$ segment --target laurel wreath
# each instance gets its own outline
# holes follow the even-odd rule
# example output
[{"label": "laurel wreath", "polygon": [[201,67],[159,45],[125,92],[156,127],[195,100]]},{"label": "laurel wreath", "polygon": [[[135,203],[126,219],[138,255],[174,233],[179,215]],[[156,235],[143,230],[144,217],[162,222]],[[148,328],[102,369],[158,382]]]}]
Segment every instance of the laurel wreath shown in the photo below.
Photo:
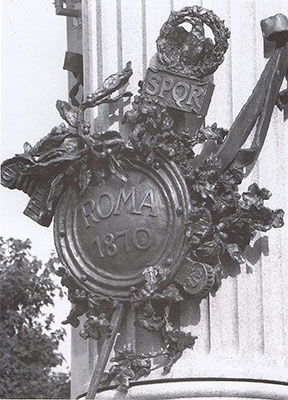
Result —
[{"label": "laurel wreath", "polygon": [[[178,12],[171,12],[171,13],[168,19],[163,25],[160,31],[160,34],[157,40],[157,47],[159,60],[168,70],[199,78],[212,74],[224,60],[224,55],[228,47],[228,38],[230,37],[230,33],[229,29],[225,27],[224,23],[212,10],[208,10],[198,6],[194,6],[192,7],[184,7]],[[215,43],[211,52],[202,62],[197,65],[185,65],[181,59],[181,49],[170,46],[169,41],[176,27],[185,22],[189,22],[193,25],[197,19],[201,21],[211,29],[214,35]]]}]

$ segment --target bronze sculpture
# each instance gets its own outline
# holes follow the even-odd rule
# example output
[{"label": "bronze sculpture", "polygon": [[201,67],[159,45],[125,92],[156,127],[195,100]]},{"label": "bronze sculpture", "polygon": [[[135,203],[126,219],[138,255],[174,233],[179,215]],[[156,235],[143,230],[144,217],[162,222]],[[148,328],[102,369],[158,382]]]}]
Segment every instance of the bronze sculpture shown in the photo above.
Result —
[{"label": "bronze sculpture", "polygon": [[[196,338],[171,325],[168,312],[172,306],[191,295],[204,297],[210,292],[215,292],[221,282],[223,255],[232,260],[241,261],[241,255],[256,230],[265,230],[283,225],[283,211],[271,211],[262,204],[272,194],[254,184],[240,197],[236,188],[243,178],[242,169],[255,161],[264,141],[272,111],[277,102],[284,108],[285,95],[278,93],[287,68],[287,28],[287,18],[276,16],[269,25],[262,24],[268,38],[277,39],[277,46],[254,92],[228,132],[214,125],[207,127],[196,125],[203,120],[211,99],[213,85],[209,76],[223,60],[229,34],[221,21],[211,12],[198,7],[188,7],[172,15],[162,29],[158,41],[159,60],[156,70],[150,70],[140,88],[140,95],[134,98],[133,109],[125,115],[125,121],[132,131],[128,140],[124,140],[116,131],[92,132],[84,119],[84,109],[117,100],[122,96],[110,97],[118,88],[126,84],[132,72],[129,63],[121,73],[107,79],[93,95],[88,96],[77,109],[65,102],[57,101],[57,110],[71,127],[59,126],[34,146],[26,144],[24,153],[4,162],[2,169],[3,184],[8,187],[22,189],[32,198],[25,213],[41,224],[49,225],[56,210],[55,241],[60,258],[67,268],[59,272],[70,288],[70,297],[75,306],[67,320],[77,326],[79,314],[87,313],[88,320],[83,328],[82,337],[98,337],[101,333],[108,336],[107,349],[113,344],[113,336],[124,312],[124,306],[133,305],[138,311],[137,323],[149,330],[160,330],[163,335],[163,352],[168,358],[166,372],[181,355],[185,347],[193,347]],[[158,354],[133,355],[129,347],[117,361],[121,367],[124,357],[129,371],[121,387],[126,387],[130,380],[149,373],[149,359]],[[184,45],[178,48],[169,38],[169,29],[176,29],[183,20],[193,22],[190,34],[178,29],[179,38],[184,38]],[[194,144],[214,142],[214,154],[194,156]],[[258,118],[257,142],[248,150],[240,149]],[[210,23],[218,37],[215,46],[204,36],[201,22]],[[120,367],[111,371],[105,378],[106,385],[113,377],[121,381],[122,371]],[[187,111],[195,117],[190,127],[181,125],[181,119]],[[87,396],[93,397],[101,378],[98,371]],[[138,357],[141,368],[135,371],[132,360]],[[166,303],[160,313],[156,305]],[[176,46],[172,61],[169,57]],[[278,30],[279,18],[282,25]]]}]

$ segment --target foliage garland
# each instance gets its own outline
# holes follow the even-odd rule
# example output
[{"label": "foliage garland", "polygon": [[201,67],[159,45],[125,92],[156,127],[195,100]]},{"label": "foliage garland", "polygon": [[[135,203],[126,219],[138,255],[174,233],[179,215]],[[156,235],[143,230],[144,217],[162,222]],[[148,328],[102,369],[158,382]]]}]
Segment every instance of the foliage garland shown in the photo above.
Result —
[{"label": "foliage garland", "polygon": [[[177,165],[186,181],[190,194],[192,206],[186,225],[185,255],[195,262],[205,263],[214,271],[213,283],[204,296],[217,291],[225,274],[225,264],[233,262],[242,263],[245,249],[257,231],[265,232],[273,227],[278,228],[283,225],[283,210],[270,210],[263,203],[271,196],[270,192],[253,183],[243,195],[238,194],[238,185],[243,181],[242,169],[229,169],[219,175],[221,161],[211,154],[201,165],[195,164],[194,146],[211,140],[219,144],[224,142],[227,131],[214,124],[210,127],[201,128],[194,134],[188,131],[176,132],[173,128],[174,122],[165,105],[143,93],[140,86],[140,94],[135,96],[132,109],[125,114],[123,122],[130,126],[131,132],[127,141],[117,131],[92,132],[84,119],[84,112],[87,108],[116,101],[123,97],[131,97],[131,92],[124,92],[124,88],[133,71],[129,62],[122,72],[106,79],[98,90],[90,96],[77,108],[66,102],[58,100],[56,106],[60,114],[70,127],[63,124],[55,128],[35,145],[24,143],[24,153],[2,163],[2,184],[12,189],[17,188],[31,195],[39,183],[46,185],[47,193],[41,217],[41,224],[49,225],[61,195],[69,186],[76,187],[81,197],[90,185],[97,185],[113,174],[123,181],[127,180],[125,168],[133,158],[138,157],[157,169],[161,168],[159,153]],[[81,337],[97,339],[111,334],[111,317],[119,301],[129,303],[137,312],[137,324],[149,331],[160,331],[163,337],[163,347],[158,354],[137,354],[128,346],[114,358],[115,365],[104,377],[103,384],[107,384],[114,380],[118,382],[120,389],[127,389],[130,380],[148,375],[151,369],[151,358],[159,357],[160,353],[165,356],[164,373],[169,372],[172,366],[181,356],[185,348],[193,348],[196,337],[177,328],[171,321],[171,308],[190,297],[185,286],[169,277],[169,265],[147,267],[143,273],[146,282],[139,288],[131,287],[131,297],[125,300],[88,293],[62,267],[57,271],[63,285],[68,287],[68,297],[74,306],[64,323],[69,323],[75,327],[79,325],[79,316],[86,314],[87,318],[80,333]],[[113,99],[111,95],[119,88],[123,91]]]}]

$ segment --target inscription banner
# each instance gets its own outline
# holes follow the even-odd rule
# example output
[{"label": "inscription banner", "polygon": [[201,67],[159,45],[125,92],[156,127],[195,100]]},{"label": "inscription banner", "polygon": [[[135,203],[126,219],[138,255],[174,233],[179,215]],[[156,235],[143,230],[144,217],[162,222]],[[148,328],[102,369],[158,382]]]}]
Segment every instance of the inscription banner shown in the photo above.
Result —
[{"label": "inscription banner", "polygon": [[144,84],[144,92],[153,97],[159,98],[163,102],[169,107],[187,112],[194,112],[197,114],[204,116],[207,114],[208,108],[213,94],[214,86],[212,83],[189,78],[188,77],[156,69],[148,68]]}]

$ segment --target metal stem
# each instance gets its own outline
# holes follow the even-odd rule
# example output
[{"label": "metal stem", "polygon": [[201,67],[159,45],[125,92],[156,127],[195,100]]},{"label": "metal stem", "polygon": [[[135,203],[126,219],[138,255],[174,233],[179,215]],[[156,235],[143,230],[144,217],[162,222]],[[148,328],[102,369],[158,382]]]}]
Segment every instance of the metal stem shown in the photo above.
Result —
[{"label": "metal stem", "polygon": [[99,358],[94,370],[88,390],[86,396],[86,400],[93,400],[95,397],[108,361],[109,356],[115,341],[116,335],[119,330],[121,322],[123,317],[124,311],[124,305],[120,304],[114,312],[111,321],[112,328],[112,332],[110,336],[106,338],[103,344]]}]

